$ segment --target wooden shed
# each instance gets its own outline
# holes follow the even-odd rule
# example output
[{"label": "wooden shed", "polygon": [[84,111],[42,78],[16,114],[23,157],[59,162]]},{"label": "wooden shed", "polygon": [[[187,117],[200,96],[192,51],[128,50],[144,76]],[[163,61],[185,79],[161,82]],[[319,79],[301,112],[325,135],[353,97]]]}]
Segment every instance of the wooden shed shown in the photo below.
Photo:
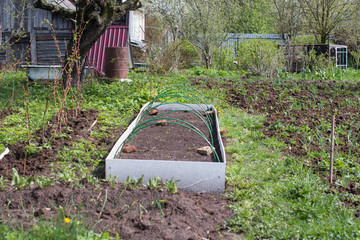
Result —
[{"label": "wooden shed", "polygon": [[[56,65],[61,64],[61,60],[65,60],[66,48],[67,44],[73,33],[74,25],[72,21],[61,17],[48,11],[38,9],[33,7],[33,0],[29,0],[30,2],[28,6],[23,4],[24,0],[0,0],[0,32],[2,43],[10,43],[7,49],[0,52],[0,63],[10,61],[14,59],[21,62],[29,62],[35,65]],[[124,47],[128,45],[129,39],[129,33],[133,32],[138,34],[145,29],[145,14],[141,9],[137,14],[130,12],[113,24],[95,44],[89,55],[89,64],[101,71],[103,70],[103,56],[105,47]],[[50,1],[57,1],[62,7],[76,9],[71,0],[47,0]],[[134,21],[135,25],[131,23],[135,15],[137,16],[143,14],[142,21]],[[22,31],[21,37],[15,32],[21,27]]]},{"label": "wooden shed", "polygon": [[[2,34],[2,42],[8,42],[12,44],[10,49],[8,49],[0,54],[0,61],[10,61],[14,56],[17,60],[34,64],[60,64],[59,52],[53,37],[55,33],[60,51],[60,55],[63,60],[66,52],[66,45],[72,34],[72,31],[74,26],[72,22],[48,11],[37,9],[32,7],[32,0],[28,6],[24,5],[21,0],[2,0],[0,3],[0,22]],[[76,8],[69,0],[63,0],[61,3],[64,7],[71,8]],[[22,29],[21,37],[15,32],[19,29]]]}]

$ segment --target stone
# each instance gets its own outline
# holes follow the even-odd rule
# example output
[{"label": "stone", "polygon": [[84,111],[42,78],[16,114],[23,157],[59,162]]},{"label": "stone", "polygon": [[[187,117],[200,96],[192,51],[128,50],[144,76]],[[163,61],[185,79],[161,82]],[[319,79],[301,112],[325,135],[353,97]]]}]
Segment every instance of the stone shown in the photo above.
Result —
[{"label": "stone", "polygon": [[206,147],[197,148],[197,152],[201,155],[203,155],[206,156],[204,155],[210,156],[212,153],[211,147],[209,146],[204,146]]},{"label": "stone", "polygon": [[159,111],[157,109],[153,109],[152,112],[151,110],[149,114],[152,115],[157,115]]},{"label": "stone", "polygon": [[167,126],[168,124],[166,120],[164,118],[163,120],[159,120],[156,125],[159,126]]},{"label": "stone", "polygon": [[124,146],[122,150],[122,152],[127,153],[131,153],[136,151],[136,147],[134,146]]},{"label": "stone", "polygon": [[205,111],[203,114],[204,116],[213,114],[213,111]]},{"label": "stone", "polygon": [[229,131],[226,129],[222,129],[224,130],[220,130],[220,134],[221,136],[226,135]]}]

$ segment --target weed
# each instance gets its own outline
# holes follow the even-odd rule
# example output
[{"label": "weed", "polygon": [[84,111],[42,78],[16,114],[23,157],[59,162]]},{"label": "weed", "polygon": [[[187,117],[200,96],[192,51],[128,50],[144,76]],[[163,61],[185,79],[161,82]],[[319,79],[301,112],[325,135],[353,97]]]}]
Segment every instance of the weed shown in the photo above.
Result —
[{"label": "weed", "polygon": [[171,180],[166,180],[166,183],[165,181],[164,185],[167,190],[168,191],[173,194],[175,194],[176,193],[178,189],[177,188],[177,184],[178,180],[174,181],[172,180],[174,179],[169,179]]},{"label": "weed", "polygon": [[12,178],[11,185],[14,186],[19,190],[27,189],[32,187],[34,183],[34,178],[32,177],[20,176],[18,172],[14,167],[12,170]]},{"label": "weed", "polygon": [[138,189],[139,185],[143,185],[143,181],[144,175],[143,175],[137,180],[136,178],[130,179],[130,177],[129,175],[124,183],[124,185],[125,189],[132,190]]},{"label": "weed", "polygon": [[139,218],[142,219],[143,211],[146,213],[147,213],[147,211],[146,207],[142,205],[140,199],[139,201]]},{"label": "weed", "polygon": [[119,214],[118,218],[120,219],[133,208],[134,204],[138,201],[137,200],[133,202],[129,205],[127,204],[126,204],[122,207],[123,208],[121,209],[126,208],[124,212],[120,214]]},{"label": "weed", "polygon": [[153,177],[155,178],[151,178],[149,179],[147,187],[152,190],[157,189],[155,190],[160,190],[162,186],[162,179],[159,177]]},{"label": "weed", "polygon": [[55,184],[55,180],[51,177],[42,176],[38,176],[35,178],[35,182],[37,186],[37,188],[43,189],[50,186],[54,186]]},{"label": "weed", "polygon": [[111,174],[108,180],[111,188],[114,189],[117,183],[117,176],[111,176]]},{"label": "weed", "polygon": [[165,205],[166,201],[167,200],[162,200],[158,199],[153,201],[152,200],[152,205],[156,206],[159,210],[160,212],[161,217],[163,217],[163,207],[162,207],[164,203]]},{"label": "weed", "polygon": [[7,187],[6,183],[9,182],[8,180],[3,178],[3,176],[1,176],[0,179],[0,191],[3,191],[7,189]]}]

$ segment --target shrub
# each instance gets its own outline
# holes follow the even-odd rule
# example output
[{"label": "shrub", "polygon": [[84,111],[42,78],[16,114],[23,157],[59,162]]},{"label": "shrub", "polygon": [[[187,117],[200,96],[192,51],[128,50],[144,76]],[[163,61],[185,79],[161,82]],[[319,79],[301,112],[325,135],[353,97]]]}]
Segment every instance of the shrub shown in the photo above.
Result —
[{"label": "shrub", "polygon": [[330,60],[327,54],[317,54],[315,50],[311,49],[305,56],[304,61],[304,65],[305,69],[309,69],[313,72],[328,72],[335,68],[334,61]]},{"label": "shrub", "polygon": [[200,62],[199,54],[193,45],[187,40],[183,40],[181,43],[180,48],[180,60],[181,62],[179,67],[185,69],[190,67],[192,63]]},{"label": "shrub", "polygon": [[257,39],[251,39],[253,40],[239,42],[239,43],[236,47],[236,53],[235,58],[238,64],[239,69],[251,72],[252,75],[262,76],[270,74],[271,72],[275,72],[282,67],[285,62],[284,52],[278,48],[278,43],[267,40]]},{"label": "shrub", "polygon": [[236,66],[237,67],[234,63],[235,59],[235,56],[234,51],[235,53],[234,47],[231,47],[233,46],[227,44],[227,45],[220,47],[222,48],[217,48],[213,49],[213,58],[212,67],[218,70],[236,70]]}]

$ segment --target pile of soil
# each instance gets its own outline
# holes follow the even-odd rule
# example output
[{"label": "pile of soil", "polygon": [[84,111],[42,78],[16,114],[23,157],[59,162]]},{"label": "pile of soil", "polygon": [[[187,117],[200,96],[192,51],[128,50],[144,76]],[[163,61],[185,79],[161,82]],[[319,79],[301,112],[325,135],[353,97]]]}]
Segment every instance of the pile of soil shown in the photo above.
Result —
[{"label": "pile of soil", "polygon": [[[197,149],[199,148],[209,146],[206,140],[201,136],[192,130],[175,123],[186,124],[179,121],[167,119],[167,123],[162,125],[151,125],[142,129],[136,133],[133,140],[130,145],[135,146],[137,151],[129,153],[121,153],[120,158],[127,159],[160,160],[185,161],[194,161],[199,162],[218,161],[212,154],[210,156],[198,154]],[[179,111],[175,112],[169,112],[162,117],[173,118],[181,120],[191,124],[203,133],[210,143],[211,141],[210,132],[203,120],[193,113],[188,111]],[[215,149],[221,161],[220,147],[216,130],[214,114],[208,114],[213,124],[210,127],[212,133]],[[146,120],[156,117],[156,115],[150,115]],[[166,113],[166,111],[159,111],[158,115]]]}]

